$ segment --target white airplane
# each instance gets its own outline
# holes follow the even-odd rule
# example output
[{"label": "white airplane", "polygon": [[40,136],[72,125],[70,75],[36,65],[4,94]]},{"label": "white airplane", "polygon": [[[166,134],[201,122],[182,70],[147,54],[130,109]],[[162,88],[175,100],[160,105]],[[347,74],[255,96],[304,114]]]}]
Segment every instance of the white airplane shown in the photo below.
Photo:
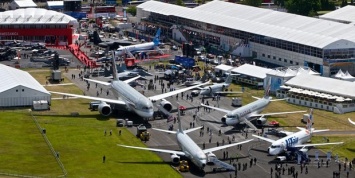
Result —
[{"label": "white airplane", "polygon": [[156,49],[160,50],[159,49],[158,46],[161,44],[159,40],[160,35],[161,31],[161,29],[159,28],[153,40],[153,42],[149,42],[145,43],[132,45],[126,46],[122,46],[118,48],[115,52],[116,57],[117,56],[121,56],[127,53],[128,54],[132,57],[134,57],[132,53],[137,52],[150,51]]},{"label": "white airplane", "polygon": [[313,133],[323,132],[325,131],[329,131],[329,129],[321,130],[316,130],[312,129],[312,125],[313,121],[312,116],[312,108],[307,122],[306,129],[304,128],[296,127],[301,131],[294,133],[290,132],[286,132],[284,133],[288,135],[287,136],[278,140],[274,140],[267,138],[255,135],[251,135],[262,140],[264,140],[271,143],[272,144],[268,149],[269,154],[272,155],[278,155],[288,150],[293,150],[297,149],[305,153],[310,149],[307,148],[311,147],[325,145],[343,144],[343,142],[324,143],[310,144],[303,144],[305,143],[311,139]]},{"label": "white airplane", "polygon": [[210,86],[208,86],[201,88],[200,95],[207,96],[213,96],[217,94],[233,94],[233,93],[237,94],[241,94],[243,92],[239,92],[225,91],[225,89],[227,89],[229,87],[232,82],[232,75],[234,74],[229,74],[224,83],[220,83],[214,84]]},{"label": "white airplane", "polygon": [[307,112],[305,111],[300,111],[284,112],[270,113],[266,113],[260,114],[268,105],[271,101],[277,101],[282,100],[284,99],[279,99],[273,100],[271,99],[273,98],[268,95],[268,90],[266,90],[265,95],[263,98],[259,98],[255,97],[253,98],[257,98],[257,100],[253,102],[241,107],[234,110],[229,110],[216,107],[208,106],[204,104],[201,103],[201,106],[217,110],[226,113],[226,115],[222,117],[221,121],[222,121],[223,124],[230,126],[234,126],[242,122],[246,124],[251,128],[255,130],[257,129],[254,124],[253,125],[250,121],[257,119],[256,121],[258,125],[262,125],[266,123],[267,119],[263,117],[266,117],[264,116],[278,115]]},{"label": "white airplane", "polygon": [[199,127],[187,130],[183,130],[180,120],[180,114],[178,111],[178,117],[179,129],[176,131],[164,130],[160,129],[156,129],[152,128],[155,130],[169,133],[176,134],[176,138],[179,146],[182,150],[180,151],[161,149],[141,147],[130,146],[118,144],[118,146],[129,148],[145,150],[164,153],[168,153],[172,155],[171,158],[173,163],[179,163],[180,159],[180,156],[185,156],[189,159],[197,166],[202,170],[203,170],[207,163],[211,162],[212,159],[213,161],[216,157],[212,152],[243,144],[252,141],[253,139],[248,140],[236,143],[226,145],[202,150],[187,134],[188,133],[197,130],[201,129],[201,127]]},{"label": "white airplane", "polygon": [[[98,97],[86,96],[74,94],[49,91],[51,93],[87,99],[101,101],[100,106],[99,104],[98,109],[101,115],[106,116],[110,115],[112,111],[111,107],[108,103],[112,104],[125,105],[126,109],[135,113],[144,118],[151,118],[154,112],[153,109],[153,102],[160,100],[162,100],[159,106],[170,112],[172,109],[172,104],[168,101],[163,99],[200,86],[208,84],[209,82],[202,84],[173,91],[153,96],[147,97],[142,94],[128,84],[129,83],[139,78],[139,76],[123,81],[118,80],[116,72],[113,72],[114,79],[111,83],[89,79],[85,79],[85,80],[93,82],[107,86],[110,86],[110,89],[113,93],[116,98],[111,99]],[[116,65],[113,65],[113,71],[117,71],[116,69]],[[113,63],[115,63],[113,57]]]},{"label": "white airplane", "polygon": [[354,120],[353,122],[349,117],[348,120],[351,124],[355,125],[355,124]]}]

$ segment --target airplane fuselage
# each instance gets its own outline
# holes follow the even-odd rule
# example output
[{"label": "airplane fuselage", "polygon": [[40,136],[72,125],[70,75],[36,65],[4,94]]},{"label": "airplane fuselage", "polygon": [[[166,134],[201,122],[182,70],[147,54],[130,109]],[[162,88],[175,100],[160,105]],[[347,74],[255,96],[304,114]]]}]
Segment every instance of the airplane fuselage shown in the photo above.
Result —
[{"label": "airplane fuselage", "polygon": [[186,134],[181,132],[177,132],[176,137],[177,137],[177,141],[181,149],[185,154],[185,156],[189,158],[193,163],[201,169],[203,169],[205,166],[207,162],[207,157],[206,155],[196,143]]},{"label": "airplane fuselage", "polygon": [[122,100],[126,103],[126,107],[129,111],[133,111],[140,116],[144,118],[148,118],[152,117],[154,112],[153,109],[153,105],[151,101],[149,99],[133,88],[128,84],[122,81],[118,80],[114,80],[111,84],[112,91],[114,94],[116,98],[120,98]]},{"label": "airplane fuselage", "polygon": [[205,87],[201,89],[200,94],[200,95],[204,95],[213,96],[216,92],[220,92],[227,88],[228,88],[229,85],[225,83],[221,84],[213,84],[215,85]]},{"label": "airplane fuselage", "polygon": [[139,44],[127,46],[118,48],[116,52],[115,53],[120,56],[121,55],[125,54],[125,51],[128,51],[132,53],[132,52],[139,51],[149,50],[153,50],[155,46],[154,42],[149,42],[147,43]]},{"label": "airplane fuselage", "polygon": [[265,108],[270,102],[270,98],[262,98],[255,101],[244,106],[236,109],[226,114],[226,125],[233,126],[237,124],[244,118],[248,119],[250,114],[257,114],[263,111]]},{"label": "airplane fuselage", "polygon": [[306,143],[309,139],[310,141],[311,136],[310,132],[307,130],[302,130],[300,131],[295,133],[278,140],[272,143],[273,144],[269,147],[268,151],[270,155],[278,155],[282,153],[289,148],[291,148],[297,145],[300,145]]}]

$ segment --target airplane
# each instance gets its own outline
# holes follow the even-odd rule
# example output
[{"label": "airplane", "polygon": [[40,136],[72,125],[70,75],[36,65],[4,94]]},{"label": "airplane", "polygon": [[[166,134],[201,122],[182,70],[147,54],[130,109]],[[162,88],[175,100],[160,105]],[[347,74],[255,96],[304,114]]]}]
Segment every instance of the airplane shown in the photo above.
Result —
[{"label": "airplane", "polygon": [[161,44],[159,40],[160,35],[161,31],[161,29],[159,28],[153,40],[153,42],[147,42],[145,43],[132,45],[128,46],[124,46],[120,47],[115,51],[115,55],[117,56],[121,56],[127,53],[128,54],[132,57],[134,57],[132,53],[138,52],[149,51],[156,49],[160,49],[157,47]]},{"label": "airplane", "polygon": [[[74,97],[83,98],[92,100],[101,101],[98,107],[98,109],[101,115],[106,116],[110,115],[112,111],[111,107],[108,103],[112,104],[125,105],[126,109],[135,113],[143,118],[151,118],[154,112],[153,109],[153,102],[160,100],[162,100],[159,105],[159,108],[163,108],[169,112],[172,110],[172,104],[168,101],[163,98],[165,98],[181,93],[199,86],[208,84],[208,82],[198,85],[177,90],[153,96],[147,97],[142,94],[138,91],[130,86],[129,83],[141,77],[142,76],[138,76],[124,81],[119,80],[116,72],[113,73],[114,80],[111,83],[89,79],[84,79],[88,81],[93,82],[107,86],[110,86],[110,89],[113,93],[116,98],[112,99],[98,97],[86,96],[74,94],[49,91],[51,93],[69,96]],[[114,71],[117,71],[116,65],[112,65]],[[115,64],[115,60],[113,57],[113,64]]]},{"label": "airplane", "polygon": [[109,48],[111,50],[117,49],[119,46],[123,46],[132,45],[133,43],[129,41],[125,40],[106,39],[104,39],[104,41],[100,38],[98,33],[96,32],[98,31],[94,31],[92,35],[93,36],[92,39],[95,45],[97,45],[103,48]]},{"label": "airplane", "polygon": [[[216,159],[216,156],[212,152],[243,144],[251,141],[254,139],[251,139],[244,141],[230,144],[222,146],[210,148],[202,150],[187,134],[188,133],[197,130],[201,129],[203,127],[199,127],[186,130],[183,130],[182,125],[180,119],[180,112],[178,112],[178,118],[179,129],[176,131],[165,130],[161,129],[153,128],[155,130],[164,132],[172,134],[176,134],[177,143],[181,149],[181,151],[170,150],[153,148],[139,147],[124,145],[118,144],[118,146],[129,148],[145,150],[151,151],[171,154],[171,158],[173,163],[177,164],[180,160],[180,156],[185,156],[189,159],[198,167],[203,170],[207,163],[209,163]],[[229,166],[231,170],[234,170],[233,166]]]},{"label": "airplane", "polygon": [[229,74],[225,82],[224,83],[220,83],[214,84],[210,86],[207,86],[203,88],[201,88],[200,95],[205,96],[213,96],[217,94],[240,94],[243,92],[239,92],[225,91],[225,89],[227,89],[229,87],[232,82],[232,75],[234,74]]},{"label": "airplane", "polygon": [[354,120],[353,122],[349,117],[348,120],[351,124],[355,125],[355,124]]},{"label": "airplane", "polygon": [[307,148],[311,147],[325,145],[343,144],[343,142],[323,143],[309,144],[305,144],[307,141],[311,139],[313,133],[323,132],[325,131],[329,131],[329,129],[321,130],[316,130],[312,129],[313,122],[312,113],[312,109],[311,109],[309,117],[307,121],[306,130],[305,128],[297,127],[300,131],[299,131],[295,133],[289,132],[284,132],[287,136],[283,138],[276,140],[255,135],[252,135],[252,136],[271,143],[271,145],[268,149],[268,153],[271,155],[278,155],[282,153],[286,150],[292,150],[299,149],[300,152],[306,153],[309,149]]},{"label": "airplane", "polygon": [[222,120],[222,123],[228,126],[235,126],[235,125],[243,122],[251,128],[255,130],[257,129],[254,124],[253,125],[250,121],[257,119],[256,120],[257,125],[261,125],[266,124],[267,120],[264,116],[278,115],[289,114],[307,112],[305,111],[298,111],[286,112],[268,113],[264,113],[260,114],[268,105],[271,101],[276,101],[283,100],[285,99],[278,99],[272,100],[272,97],[269,96],[269,92],[268,88],[265,92],[265,96],[262,98],[253,97],[257,99],[257,100],[244,106],[238,108],[233,110],[229,110],[221,108],[216,107],[208,106],[202,103],[201,102],[201,106],[217,110],[226,113],[226,115],[222,117],[221,122]]}]

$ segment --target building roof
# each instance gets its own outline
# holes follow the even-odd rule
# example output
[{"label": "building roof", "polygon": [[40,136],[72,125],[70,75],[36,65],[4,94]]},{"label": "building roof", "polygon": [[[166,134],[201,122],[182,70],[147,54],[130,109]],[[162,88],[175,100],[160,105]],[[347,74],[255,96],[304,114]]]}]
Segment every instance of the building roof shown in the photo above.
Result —
[{"label": "building roof", "polygon": [[235,67],[223,64],[219,64],[221,65],[218,65],[214,68],[216,69],[226,71],[228,71],[234,68]]},{"label": "building roof", "polygon": [[302,66],[292,66],[290,67],[279,67],[274,69],[267,73],[267,75],[271,75],[280,77],[284,77],[288,78],[305,73],[307,73],[313,75],[319,75],[321,74],[317,72],[308,67]]},{"label": "building roof", "polygon": [[265,68],[253,65],[248,64],[244,64],[244,65],[238,67],[231,70],[234,73],[242,74],[245,75],[261,79],[265,79],[268,72],[272,71],[272,69]]},{"label": "building roof", "polygon": [[75,26],[78,26],[78,23],[76,19],[68,15],[58,12],[50,10],[48,10],[40,8],[24,8],[26,9],[21,9],[11,10],[3,12],[0,12],[0,23],[1,25],[12,24],[19,24],[23,25],[30,24],[67,24]]},{"label": "building roof", "polygon": [[64,5],[63,1],[47,1],[47,5],[48,7],[55,6],[64,6]]},{"label": "building roof", "polygon": [[153,12],[165,15],[170,15],[193,20],[237,30],[244,31],[269,37],[319,48],[328,48],[332,49],[345,48],[355,48],[355,30],[352,26],[345,24],[314,18],[281,12],[268,9],[259,8],[237,4],[221,1],[211,1],[205,4],[199,6],[192,9],[156,1],[148,1],[136,7],[142,9],[145,11]]},{"label": "building roof", "polygon": [[37,7],[37,4],[35,3],[31,0],[14,0],[13,3],[18,4],[16,5],[20,8],[33,7]]},{"label": "building roof", "polygon": [[326,93],[336,96],[351,97],[349,98],[355,99],[355,83],[353,82],[346,81],[342,80],[319,76],[306,74],[301,74],[303,75],[298,75],[285,82],[285,85],[290,86],[294,88],[298,88],[305,89],[317,92]]},{"label": "building roof", "polygon": [[0,65],[0,75],[2,78],[0,81],[0,92],[6,91],[10,89],[21,85],[22,86],[29,88],[48,94],[50,94],[44,87],[27,72],[11,67],[1,64]]},{"label": "building roof", "polygon": [[320,16],[319,18],[324,19],[330,20],[337,21],[345,23],[354,23],[355,21],[355,6],[349,5],[348,5],[344,7],[333,11]]}]

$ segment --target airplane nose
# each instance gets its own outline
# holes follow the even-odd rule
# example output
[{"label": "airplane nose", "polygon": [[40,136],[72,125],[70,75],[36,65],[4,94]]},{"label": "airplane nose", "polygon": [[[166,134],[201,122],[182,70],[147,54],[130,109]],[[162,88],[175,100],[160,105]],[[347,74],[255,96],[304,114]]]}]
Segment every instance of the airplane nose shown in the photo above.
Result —
[{"label": "airplane nose", "polygon": [[230,126],[235,124],[233,120],[232,122],[232,119],[227,118],[225,122],[227,126],[228,124]]}]

